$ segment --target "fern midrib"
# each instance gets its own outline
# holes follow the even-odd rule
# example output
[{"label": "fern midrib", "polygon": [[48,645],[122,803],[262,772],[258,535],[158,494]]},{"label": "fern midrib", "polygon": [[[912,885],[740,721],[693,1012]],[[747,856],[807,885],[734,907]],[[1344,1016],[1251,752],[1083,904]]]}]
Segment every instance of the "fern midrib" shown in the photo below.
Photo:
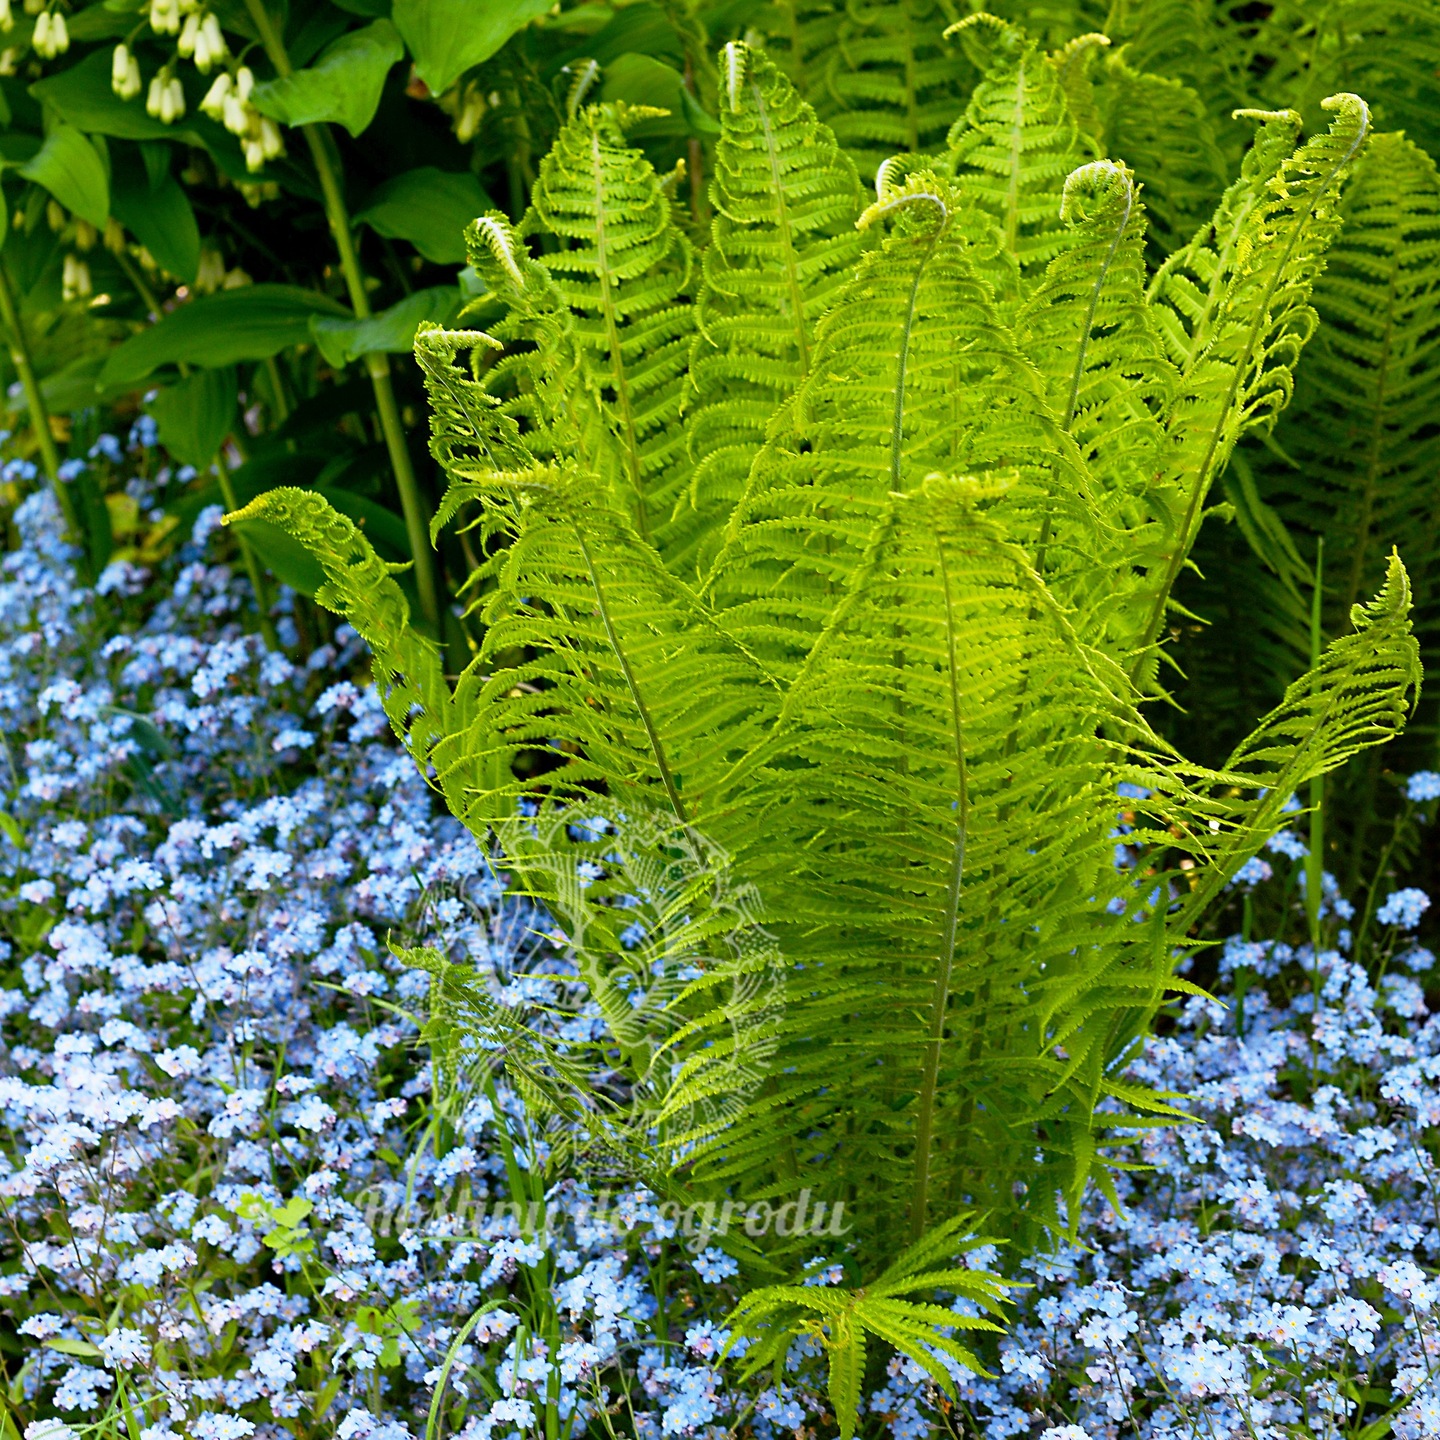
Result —
[{"label": "fern midrib", "polygon": [[944,535],[937,535],[937,553],[944,597],[950,708],[956,772],[956,824],[941,932],[941,944],[934,984],[934,999],[924,1061],[917,1118],[915,1168],[910,1220],[912,1242],[921,1238],[927,1215],[934,1119],[940,1057],[948,1009],[956,945],[970,807],[956,641],[953,587],[945,550]]},{"label": "fern midrib", "polygon": [[948,221],[948,213],[942,210],[942,222],[926,241],[925,248],[917,262],[909,293],[898,353],[891,435],[890,487],[893,492],[900,492],[905,393],[906,389],[909,352],[920,287],[925,271]]},{"label": "fern midrib", "polygon": [[760,85],[752,80],[751,87],[761,124],[777,209],[777,222],[784,254],[784,273],[795,325],[796,341],[801,363],[799,383],[803,383],[810,370],[809,344],[805,326],[805,313],[798,273],[798,256],[794,245],[787,195],[779,163],[778,146]]},{"label": "fern midrib", "polygon": [[609,242],[605,216],[606,198],[603,151],[598,128],[591,127],[591,159],[596,198],[597,277],[600,283],[602,309],[614,383],[621,412],[627,466],[635,499],[638,527],[645,540],[650,538],[647,509],[643,491],[638,439],[615,307],[610,269]]},{"label": "fern midrib", "polygon": [[584,559],[608,641],[621,669],[650,744],[653,756],[668,798],[679,823],[688,829],[690,823],[667,758],[666,751],[636,678],[627,653],[620,641],[613,619],[604,584],[579,521],[572,515],[571,523]]},{"label": "fern midrib", "polygon": [[[1072,376],[1062,427],[1068,432],[1073,424],[1079,391],[1100,297],[1116,254],[1127,232],[1133,214],[1135,193],[1133,184],[1127,182],[1125,212],[1092,287]],[[1036,568],[1043,568],[1043,561]]]},{"label": "fern midrib", "polygon": [[1005,237],[1008,250],[1018,258],[1018,219],[1021,158],[1023,154],[1024,108],[1026,88],[1026,57],[1022,56],[1017,75],[1015,103],[1012,117],[1008,163],[1008,179],[1006,200]]},{"label": "fern midrib", "polygon": [[1308,230],[1316,209],[1342,168],[1356,153],[1370,130],[1367,123],[1360,125],[1353,143],[1314,189],[1300,222],[1294,227],[1286,247],[1274,266],[1241,352],[1233,366],[1231,378],[1197,470],[1174,550],[1169,560],[1130,671],[1132,682],[1138,677],[1148,651],[1158,635],[1171,590],[1188,553],[1195,514],[1206,489],[1206,478],[1222,439],[1238,390],[1247,372],[1262,327],[1270,320],[1269,307],[1290,258]]}]

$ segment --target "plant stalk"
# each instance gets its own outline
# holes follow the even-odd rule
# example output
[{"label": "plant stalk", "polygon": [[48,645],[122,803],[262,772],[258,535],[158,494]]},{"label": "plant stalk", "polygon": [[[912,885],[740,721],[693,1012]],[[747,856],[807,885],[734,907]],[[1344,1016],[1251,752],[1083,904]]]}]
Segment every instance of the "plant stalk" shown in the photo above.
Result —
[{"label": "plant stalk", "polygon": [[77,544],[82,544],[83,533],[73,499],[59,473],[60,461],[50,425],[50,419],[33,365],[7,266],[0,259],[0,316],[4,322],[11,360],[17,372],[28,405],[31,422],[43,468],[56,498],[66,530],[66,538]]},{"label": "plant stalk", "polygon": [[[1305,863],[1306,887],[1306,910],[1317,975],[1320,944],[1320,910],[1323,899],[1324,841],[1324,776],[1318,774],[1309,783],[1310,818],[1308,851]],[[1322,535],[1318,542],[1311,610],[1310,665],[1312,672],[1319,663],[1323,641],[1321,626],[1323,587],[1324,539]]]},{"label": "plant stalk", "polygon": [[[425,618],[439,635],[443,630],[426,506],[420,493],[394,393],[388,354],[372,353],[363,358],[374,389],[377,410],[401,504],[415,568],[416,584]],[[372,313],[341,187],[339,158],[327,125],[323,122],[301,126],[321,185],[327,219],[337,250],[351,305],[358,319],[368,318]],[[294,71],[280,35],[262,0],[245,0],[266,53],[279,76],[286,77]]]}]

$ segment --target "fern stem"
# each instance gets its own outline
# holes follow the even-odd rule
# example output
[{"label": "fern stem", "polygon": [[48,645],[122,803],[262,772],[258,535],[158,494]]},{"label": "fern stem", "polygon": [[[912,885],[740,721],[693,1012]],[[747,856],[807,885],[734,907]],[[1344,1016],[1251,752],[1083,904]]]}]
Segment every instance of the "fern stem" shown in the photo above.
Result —
[{"label": "fern stem", "polygon": [[1068,433],[1073,423],[1078,402],[1078,394],[1084,371],[1084,366],[1089,347],[1099,300],[1115,256],[1128,230],[1134,209],[1135,191],[1133,183],[1127,183],[1125,208],[1123,216],[1096,276],[1087,307],[1074,367],[1062,426]]},{"label": "fern stem", "polygon": [[890,468],[891,490],[898,493],[901,487],[901,468],[905,394],[909,352],[920,285],[928,262],[933,253],[944,224],[944,219],[927,241],[925,251],[917,263],[909,294],[898,356],[892,424]]},{"label": "fern stem", "polygon": [[653,756],[672,808],[681,825],[689,829],[689,820],[668,762],[664,747],[639,686],[626,651],[619,640],[602,580],[581,526],[572,520],[577,540],[584,558],[608,641],[619,664],[649,740]]},{"label": "fern stem", "polygon": [[779,163],[779,150],[760,86],[752,80],[751,86],[762,128],[777,208],[778,223],[785,256],[785,278],[796,329],[796,338],[800,360],[800,375],[797,387],[810,372],[809,347],[805,323],[805,312],[797,268],[798,258],[793,240],[785,182]]},{"label": "fern stem", "polygon": [[910,1218],[911,1241],[919,1240],[925,1228],[940,1055],[943,1042],[957,940],[959,907],[962,887],[970,807],[956,647],[953,590],[943,535],[936,543],[946,609],[946,637],[952,729],[957,780],[956,823],[930,1024],[924,1060],[917,1118],[915,1168]]},{"label": "fern stem", "polygon": [[1008,250],[1018,257],[1018,207],[1024,132],[1025,64],[1022,58],[1016,81],[1016,95],[1010,139],[1004,234]]},{"label": "fern stem", "polygon": [[47,479],[55,495],[68,539],[83,548],[83,533],[73,499],[59,472],[59,456],[50,427],[49,415],[32,362],[28,344],[16,301],[7,265],[0,259],[0,316],[4,323],[12,362],[20,380],[29,412],[32,430]]},{"label": "fern stem", "polygon": [[[394,392],[388,355],[377,351],[363,357],[375,397],[377,413],[401,504],[421,606],[428,622],[439,634],[443,624],[428,528],[427,509],[419,489]],[[358,319],[368,318],[372,312],[339,179],[340,161],[326,123],[301,126],[321,187],[326,217],[335,242],[352,309]],[[245,0],[268,58],[281,78],[293,74],[293,64],[262,0]]]},{"label": "fern stem", "polygon": [[637,429],[619,332],[614,297],[605,214],[606,199],[604,162],[598,129],[591,129],[591,154],[596,201],[595,214],[596,236],[596,273],[600,283],[603,317],[617,399],[619,403],[626,448],[626,461],[635,498],[638,527],[645,540],[650,539],[647,509],[643,492]]}]

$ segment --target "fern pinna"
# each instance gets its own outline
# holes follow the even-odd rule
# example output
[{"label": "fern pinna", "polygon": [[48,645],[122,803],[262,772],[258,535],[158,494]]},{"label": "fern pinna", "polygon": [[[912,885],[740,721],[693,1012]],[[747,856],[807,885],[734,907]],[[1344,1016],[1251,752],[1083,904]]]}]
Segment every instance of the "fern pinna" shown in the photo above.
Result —
[{"label": "fern pinna", "polygon": [[[482,542],[469,602],[485,628],[482,650],[455,681],[403,623],[403,597],[358,532],[310,492],[273,491],[253,508],[309,545],[329,577],[321,596],[368,638],[390,717],[454,810],[563,928],[605,1029],[586,1055],[595,1093],[573,1086],[577,1051],[536,1061],[536,1038],[508,1046],[535,1099],[581,1120],[607,1153],[680,1196],[785,1204],[803,1193],[846,1208],[848,1289],[771,1283],[749,1294],[736,1317],[758,1367],[807,1329],[828,1349],[841,1432],[851,1433],[868,1338],[899,1348],[949,1386],[947,1363],[975,1364],[938,1292],[997,1307],[999,1283],[956,1262],[981,1227],[1033,1243],[1064,1226],[1087,1179],[1103,1182],[1115,1130],[1168,1122],[1167,1104],[1120,1075],[1167,993],[1203,910],[1274,829],[1293,790],[1400,728],[1418,675],[1407,572],[1393,555],[1375,598],[1221,768],[1190,765],[1146,721],[1174,580],[1199,527],[1210,483],[1238,438],[1284,405],[1338,189],[1365,140],[1365,106],[1341,96],[1334,126],[1294,152],[1286,118],[1267,120],[1243,178],[1174,266],[1146,277],[1142,196],[1119,160],[1065,167],[990,146],[986,105],[973,107],[939,172],[920,156],[881,166],[876,197],[846,232],[853,181],[826,128],[765,59],[736,44],[721,54],[723,148],[710,249],[698,276],[660,179],[623,137],[633,111],[596,105],[574,115],[544,166],[533,209],[518,230],[491,214],[470,227],[471,260],[509,313],[493,336],[422,328],[416,348],[434,404],[433,448],[452,479],[441,522],[461,516]],[[730,1239],[754,1280],[784,1281],[815,1244],[799,1235]],[[476,997],[468,1013],[503,1053],[525,1019]],[[1038,61],[1023,37],[1009,37],[986,95]],[[658,911],[638,966],[624,937],[636,905]],[[493,345],[505,351],[478,379],[461,352]]]}]

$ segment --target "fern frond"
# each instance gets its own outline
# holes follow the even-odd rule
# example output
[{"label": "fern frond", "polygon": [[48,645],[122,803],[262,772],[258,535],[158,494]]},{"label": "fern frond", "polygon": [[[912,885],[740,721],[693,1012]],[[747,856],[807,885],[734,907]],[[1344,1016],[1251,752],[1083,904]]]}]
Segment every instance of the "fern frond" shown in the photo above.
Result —
[{"label": "fern frond", "polygon": [[1343,225],[1313,299],[1323,325],[1298,372],[1295,401],[1276,436],[1281,450],[1295,461],[1295,470],[1272,461],[1266,465],[1266,496],[1286,522],[1306,533],[1326,536],[1333,586],[1326,628],[1334,633],[1358,599],[1374,587],[1383,572],[1385,538],[1397,538],[1417,580],[1417,601],[1431,663],[1440,662],[1436,575],[1440,555],[1440,437],[1434,422],[1440,403],[1440,174],[1429,156],[1400,135],[1379,135],[1358,164],[1343,203]]},{"label": "fern frond", "polygon": [[696,468],[681,506],[694,512],[677,522],[697,551],[701,569],[713,550],[717,525],[723,525],[739,496],[770,417],[809,373],[816,323],[860,255],[861,237],[854,224],[862,205],[858,176],[828,130],[766,55],[734,41],[721,53],[721,136],[716,149],[711,198],[714,214],[697,309],[697,332],[689,361],[694,395],[687,408],[690,451]]},{"label": "fern frond", "polygon": [[961,36],[981,26],[994,43],[996,58],[948,136],[946,161],[949,172],[972,189],[978,203],[998,224],[1007,249],[1018,258],[1023,275],[1040,270],[1067,241],[1059,212],[1065,176],[1088,159],[1054,65],[1022,31],[979,13],[953,27]]},{"label": "fern frond", "polygon": [[1097,128],[1093,132],[1103,154],[1124,160],[1144,188],[1153,223],[1152,252],[1164,257],[1187,241],[1214,208],[1227,185],[1230,170],[1209,109],[1196,91],[1176,78],[1139,71],[1128,62],[1126,50],[1110,51],[1094,69],[1092,91]]},{"label": "fern frond", "polygon": [[999,318],[982,269],[984,257],[965,232],[966,195],[939,177],[921,171],[874,203],[859,223],[890,228],[882,246],[869,252],[819,328],[811,376],[772,428],[713,569],[711,588],[741,634],[783,671],[807,651],[858,562],[892,493],[910,491],[932,470],[985,476],[992,469],[1018,484],[1012,505],[1025,538],[1036,539],[1048,516],[1052,532],[1093,552],[1092,512],[1088,481],[1077,448],[1051,417],[1040,380]]},{"label": "fern frond", "polygon": [[[577,456],[630,511],[642,536],[659,537],[688,476],[688,460],[678,422],[684,396],[686,359],[694,331],[694,308],[688,303],[692,264],[689,245],[673,221],[670,201],[648,159],[625,139],[626,106],[586,106],[563,127],[540,169],[521,234],[510,234],[501,216],[485,217],[471,227],[471,259],[512,309],[496,335],[508,345],[519,341],[536,348],[496,367],[488,385],[515,384],[520,394],[509,410],[538,432],[530,448],[537,457]],[[535,261],[523,252],[522,235],[539,233],[553,242]]]},{"label": "fern frond", "polygon": [[1074,171],[1065,182],[1061,212],[1075,239],[1051,261],[1015,323],[1024,345],[1045,376],[1051,410],[1078,445],[1100,493],[1115,536],[1110,573],[1094,587],[1097,608],[1085,631],[1093,637],[1108,633],[1111,653],[1125,654],[1134,642],[1135,588],[1147,568],[1154,568],[1178,525],[1180,509],[1173,488],[1165,484],[1163,417],[1179,379],[1161,344],[1144,291],[1145,212],[1133,177],[1125,166],[1099,160]]},{"label": "fern frond", "polygon": [[1341,186],[1370,133],[1369,111],[1360,98],[1343,94],[1325,102],[1337,115],[1328,132],[1311,138],[1257,187],[1269,164],[1270,146],[1290,128],[1288,118],[1266,118],[1255,148],[1257,158],[1223,200],[1215,220],[1161,270],[1152,288],[1182,373],[1182,385],[1166,422],[1174,447],[1172,463],[1186,503],[1174,548],[1159,580],[1141,642],[1146,646],[1159,634],[1171,590],[1193,540],[1211,483],[1224,467],[1237,441],[1248,429],[1268,429],[1290,399],[1296,362],[1317,321],[1309,297],[1340,224],[1338,201]]},{"label": "fern frond", "polygon": [[1236,749],[1220,773],[1223,782],[1262,790],[1263,801],[1247,813],[1230,837],[1219,869],[1197,886],[1187,901],[1187,911],[1197,915],[1223,883],[1222,872],[1230,873],[1272,833],[1288,797],[1312,777],[1333,772],[1362,749],[1384,743],[1400,731],[1418,693],[1423,673],[1412,629],[1410,579],[1397,553],[1391,553],[1383,586],[1372,601],[1352,607],[1352,631],[1329,644],[1316,667],[1288,688],[1284,699]]},{"label": "fern frond", "polygon": [[900,5],[881,0],[857,0],[841,5],[782,0],[782,23],[769,28],[768,42],[779,62],[867,179],[885,158],[898,152],[917,154],[932,151],[943,139],[976,77],[960,51],[942,42],[942,32],[954,17],[944,0],[908,0]]}]

